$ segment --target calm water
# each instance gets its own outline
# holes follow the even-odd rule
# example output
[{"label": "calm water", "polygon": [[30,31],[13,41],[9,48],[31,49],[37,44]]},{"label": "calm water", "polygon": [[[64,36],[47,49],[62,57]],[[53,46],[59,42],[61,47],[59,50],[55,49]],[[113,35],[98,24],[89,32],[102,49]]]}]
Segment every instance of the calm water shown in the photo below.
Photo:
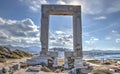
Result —
[{"label": "calm water", "polygon": [[[93,59],[102,60],[105,59],[103,60],[111,59],[116,60],[120,60],[120,54],[111,54],[109,55],[84,55],[84,58]],[[58,55],[59,59],[60,58],[64,57],[64,52],[58,52],[59,57]]]},{"label": "calm water", "polygon": [[105,59],[103,60],[111,59],[116,60],[120,60],[120,54],[113,54],[109,55],[96,55],[92,56],[94,55],[87,56],[89,55],[83,55],[87,58],[100,60]]}]

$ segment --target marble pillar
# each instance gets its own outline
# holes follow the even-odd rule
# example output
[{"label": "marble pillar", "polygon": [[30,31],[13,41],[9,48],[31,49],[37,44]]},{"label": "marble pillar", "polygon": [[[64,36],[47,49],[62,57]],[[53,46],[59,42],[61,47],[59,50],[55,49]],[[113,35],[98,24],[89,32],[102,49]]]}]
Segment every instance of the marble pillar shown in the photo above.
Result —
[{"label": "marble pillar", "polygon": [[41,16],[42,16],[41,21],[41,38],[40,36],[41,44],[41,52],[42,52],[46,53],[48,50],[48,42],[49,28],[49,15],[48,14],[43,12]]}]

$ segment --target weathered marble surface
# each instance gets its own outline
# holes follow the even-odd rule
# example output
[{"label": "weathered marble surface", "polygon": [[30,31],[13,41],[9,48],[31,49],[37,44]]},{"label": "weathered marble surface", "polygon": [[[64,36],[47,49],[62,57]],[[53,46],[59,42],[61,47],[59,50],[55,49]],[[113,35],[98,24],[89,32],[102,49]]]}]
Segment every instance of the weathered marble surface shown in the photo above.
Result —
[{"label": "weathered marble surface", "polygon": [[[80,61],[81,59],[82,61],[82,32],[81,21],[81,6],[65,5],[42,5],[41,12],[42,10],[41,25],[41,36],[40,34],[41,38],[40,36],[42,50],[41,53],[43,56],[44,56],[48,55],[45,53],[48,53],[48,43],[49,27],[49,15],[72,15],[73,17],[73,46],[74,52],[69,52],[67,53],[66,51],[65,55],[66,61],[67,63],[68,57],[69,57],[81,57],[81,58],[79,58]],[[75,58],[75,61],[76,62],[78,59],[77,59]],[[77,65],[77,63],[76,63],[73,64]],[[80,65],[78,64],[78,66],[82,66]],[[52,53],[51,55],[53,55]]]},{"label": "weathered marble surface", "polygon": [[40,52],[46,52],[47,54],[48,48],[48,42],[49,28],[49,15],[69,15],[73,16],[73,46],[74,50],[77,54],[75,55],[78,57],[82,57],[82,34],[81,19],[81,6],[66,5],[42,5],[41,12],[42,12],[41,19],[41,27],[40,31],[41,29],[41,33],[40,37],[41,35],[40,39],[41,41],[42,51]]},{"label": "weathered marble surface", "polygon": [[49,15],[69,15],[73,16],[73,50],[75,51],[71,52],[65,52],[65,67],[69,68],[73,65],[75,68],[76,72],[81,71],[79,72],[83,72],[81,70],[86,67],[83,66],[83,59],[82,61],[83,56],[82,51],[82,32],[81,17],[81,6],[65,5],[42,5],[41,12],[42,12],[41,15],[42,13],[41,18],[41,30],[40,28],[41,33],[40,37],[41,45],[41,50],[40,54],[41,56],[39,57],[49,57],[47,58],[51,57],[55,58],[54,61],[54,65],[57,65],[57,60],[56,62],[57,56],[58,54],[55,52],[50,52],[48,51],[48,47],[49,39],[48,41],[49,31]]},{"label": "weathered marble surface", "polygon": [[28,60],[28,63],[33,64],[40,64],[42,62],[46,63],[48,66],[48,60],[52,61],[52,64],[55,68],[58,64],[57,61],[58,53],[56,52],[47,51],[49,50],[48,47],[49,39],[48,41],[49,31],[49,16],[52,15],[69,15],[73,16],[73,52],[64,52],[65,57],[64,62],[65,62],[64,65],[65,68],[71,69],[70,73],[71,72],[74,72],[71,74],[79,74],[79,73],[83,74],[87,74],[91,70],[88,65],[84,65],[83,62],[82,57],[83,59],[82,48],[82,33],[81,16],[81,6],[65,5],[42,5],[41,12],[41,27],[40,29],[41,33],[40,37],[41,45],[41,49],[40,56],[39,56],[35,58],[30,59],[32,60]]}]

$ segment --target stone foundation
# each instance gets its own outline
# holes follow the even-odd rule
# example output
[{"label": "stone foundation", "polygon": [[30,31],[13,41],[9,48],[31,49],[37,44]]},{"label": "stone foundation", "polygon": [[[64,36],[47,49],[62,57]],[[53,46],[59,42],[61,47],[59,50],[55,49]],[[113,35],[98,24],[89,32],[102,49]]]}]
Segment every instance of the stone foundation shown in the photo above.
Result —
[{"label": "stone foundation", "polygon": [[88,65],[87,63],[86,65],[80,68],[74,68],[69,71],[69,74],[87,74],[92,71],[93,67]]},{"label": "stone foundation", "polygon": [[29,65],[38,65],[42,63],[46,63],[44,64],[48,65],[48,57],[43,57],[37,56],[30,59],[27,59],[26,63]]},{"label": "stone foundation", "polygon": [[[82,56],[83,58],[82,49],[82,32],[81,17],[81,6],[65,5],[42,5],[41,10],[42,11],[41,14],[41,31],[40,29],[41,33],[40,37],[41,45],[41,50],[40,57],[41,57],[45,58],[43,60],[46,64],[49,57],[50,58],[55,58],[53,59],[52,59],[55,67],[57,64],[57,53],[55,52],[50,52],[48,51],[49,33],[49,15],[72,15],[73,17],[73,52],[65,52],[65,63],[64,67],[69,69],[73,69],[75,72],[75,74],[79,72],[81,72],[83,74],[83,73],[86,74],[83,72],[87,72],[87,70],[88,66],[84,66],[83,63]],[[39,60],[38,64],[40,62]]]},{"label": "stone foundation", "polygon": [[77,57],[75,58],[74,67],[77,68],[83,68],[83,61],[81,57]]},{"label": "stone foundation", "polygon": [[41,52],[40,55],[41,56],[37,56],[30,59],[29,60],[28,58],[26,63],[29,65],[38,65],[42,63],[46,63],[44,64],[48,65],[48,59],[54,60],[53,61],[53,66],[57,66],[57,59],[58,53],[56,52],[49,52],[45,53]]}]

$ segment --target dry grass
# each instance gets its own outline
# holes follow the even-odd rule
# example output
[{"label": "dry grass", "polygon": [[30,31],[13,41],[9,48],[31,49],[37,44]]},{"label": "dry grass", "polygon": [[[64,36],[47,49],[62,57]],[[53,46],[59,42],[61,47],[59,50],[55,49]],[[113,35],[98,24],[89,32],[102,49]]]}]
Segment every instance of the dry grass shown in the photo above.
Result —
[{"label": "dry grass", "polygon": [[100,61],[96,60],[90,60],[86,61],[94,64],[100,64]]},{"label": "dry grass", "polygon": [[108,70],[94,70],[92,74],[112,74],[112,72]]},{"label": "dry grass", "polygon": [[4,58],[0,58],[0,62],[2,63],[6,62],[6,59]]},{"label": "dry grass", "polygon": [[26,64],[21,64],[21,66],[20,64],[21,68],[27,68],[29,66]]},{"label": "dry grass", "polygon": [[111,65],[111,62],[105,62],[103,63],[101,64],[103,65]]},{"label": "dry grass", "polygon": [[62,72],[61,71],[61,69],[57,69],[53,72],[58,73]]},{"label": "dry grass", "polygon": [[20,59],[24,57],[31,57],[32,55],[28,53],[21,50],[16,49],[16,50],[13,51],[13,50],[7,47],[1,46],[0,47],[0,58],[4,58],[8,59],[12,58],[10,59]]},{"label": "dry grass", "polygon": [[54,72],[52,70],[45,66],[44,65],[41,69],[41,71],[48,72]]}]

